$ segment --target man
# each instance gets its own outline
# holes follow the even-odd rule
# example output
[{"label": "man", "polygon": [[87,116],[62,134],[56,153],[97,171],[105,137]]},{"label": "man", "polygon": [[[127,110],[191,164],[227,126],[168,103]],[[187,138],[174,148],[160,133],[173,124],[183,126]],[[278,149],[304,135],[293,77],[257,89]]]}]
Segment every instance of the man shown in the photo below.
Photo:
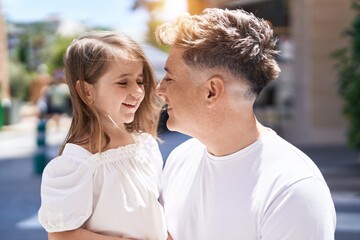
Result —
[{"label": "man", "polygon": [[201,15],[195,16],[184,15],[173,24],[167,23],[157,28],[156,35],[159,42],[171,46],[171,51],[165,65],[166,75],[157,88],[157,93],[164,98],[168,106],[168,116],[167,127],[171,130],[178,131],[193,137],[173,150],[166,162],[164,169],[161,199],[164,206],[169,233],[174,240],[262,239],[267,240],[323,240],[334,239],[336,220],[334,205],[327,185],[318,168],[306,155],[279,136],[272,130],[259,123],[254,115],[253,104],[260,92],[268,83],[277,78],[280,71],[274,58],[277,54],[276,45],[272,30],[267,22],[241,10],[206,9]]}]

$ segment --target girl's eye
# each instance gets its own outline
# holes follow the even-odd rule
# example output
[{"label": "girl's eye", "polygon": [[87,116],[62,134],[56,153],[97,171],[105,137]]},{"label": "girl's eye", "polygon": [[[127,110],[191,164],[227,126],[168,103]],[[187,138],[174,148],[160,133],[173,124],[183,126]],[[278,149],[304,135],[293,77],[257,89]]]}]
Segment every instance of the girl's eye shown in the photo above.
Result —
[{"label": "girl's eye", "polygon": [[136,82],[138,83],[136,84],[140,85],[144,85],[144,81],[142,80],[140,80]]},{"label": "girl's eye", "polygon": [[117,84],[121,86],[126,86],[127,84],[127,82],[125,81],[123,82],[118,82]]}]

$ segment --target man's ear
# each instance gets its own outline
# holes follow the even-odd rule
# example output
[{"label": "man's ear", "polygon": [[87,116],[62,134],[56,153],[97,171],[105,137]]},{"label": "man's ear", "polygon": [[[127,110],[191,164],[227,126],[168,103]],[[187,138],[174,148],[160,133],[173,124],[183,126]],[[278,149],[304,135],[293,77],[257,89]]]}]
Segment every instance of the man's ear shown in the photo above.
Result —
[{"label": "man's ear", "polygon": [[223,95],[225,90],[224,79],[219,76],[214,76],[207,80],[207,86],[206,84],[207,90],[207,100],[206,100],[208,108],[209,107],[211,107],[215,105]]}]

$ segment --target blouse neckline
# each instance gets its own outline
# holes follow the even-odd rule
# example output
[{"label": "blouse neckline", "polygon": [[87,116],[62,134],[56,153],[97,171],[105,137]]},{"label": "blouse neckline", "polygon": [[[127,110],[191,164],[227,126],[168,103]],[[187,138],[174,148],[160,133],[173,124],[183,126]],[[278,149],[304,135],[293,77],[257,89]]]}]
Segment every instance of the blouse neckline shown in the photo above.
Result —
[{"label": "blouse neckline", "polygon": [[135,147],[139,144],[139,140],[138,138],[140,134],[136,133],[132,133],[132,138],[133,136],[134,143],[129,144],[120,146],[116,148],[114,148],[108,149],[102,152],[92,153],[86,149],[79,145],[71,143],[66,143],[63,151],[62,155],[70,155],[82,158],[87,158],[93,156],[106,154],[106,155],[115,151],[117,151],[120,149],[131,149]]}]

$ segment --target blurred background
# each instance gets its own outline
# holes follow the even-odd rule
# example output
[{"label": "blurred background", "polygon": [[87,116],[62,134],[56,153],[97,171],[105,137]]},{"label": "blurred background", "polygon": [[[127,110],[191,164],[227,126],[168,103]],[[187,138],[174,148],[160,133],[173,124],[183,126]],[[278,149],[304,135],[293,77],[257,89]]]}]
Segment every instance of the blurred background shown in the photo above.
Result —
[{"label": "blurred background", "polygon": [[[0,239],[46,239],[46,234],[37,223],[36,214],[40,204],[39,189],[42,171],[47,162],[57,154],[57,150],[64,139],[71,120],[71,105],[62,72],[62,58],[67,46],[81,32],[98,29],[120,31],[130,35],[142,45],[155,70],[158,80],[164,76],[163,68],[168,49],[157,44],[154,38],[154,28],[164,21],[172,21],[182,13],[196,14],[209,7],[215,7],[233,9],[242,8],[270,22],[278,39],[278,47],[281,51],[278,60],[282,71],[279,78],[271,83],[262,93],[255,105],[255,112],[261,122],[277,131],[280,135],[307,153],[321,169],[331,189],[338,216],[336,239],[345,240],[360,239],[360,73],[359,69],[360,55],[360,0],[142,0],[109,0],[105,1],[65,0],[59,1],[31,0],[0,0],[0,209]],[[164,159],[175,146],[188,138],[184,135],[168,131],[165,126],[166,114],[159,126],[160,135],[164,142],[160,146]]]}]

